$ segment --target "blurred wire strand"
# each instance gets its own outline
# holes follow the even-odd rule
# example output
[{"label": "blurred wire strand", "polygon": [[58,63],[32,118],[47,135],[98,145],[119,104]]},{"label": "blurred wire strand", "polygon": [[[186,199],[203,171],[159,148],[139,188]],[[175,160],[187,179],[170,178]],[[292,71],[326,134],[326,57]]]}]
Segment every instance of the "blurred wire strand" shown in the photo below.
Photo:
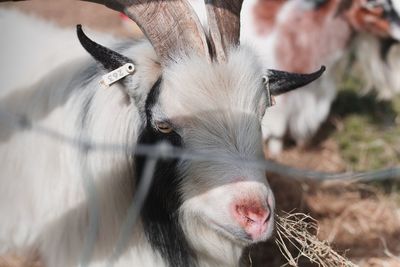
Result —
[{"label": "blurred wire strand", "polygon": [[120,153],[125,153],[130,150],[133,154],[155,158],[177,158],[185,160],[189,160],[200,161],[205,160],[210,161],[234,162],[238,164],[263,169],[268,172],[284,176],[300,179],[309,179],[318,181],[333,180],[353,180],[365,182],[393,179],[400,179],[400,166],[369,171],[359,172],[353,172],[333,173],[310,170],[298,168],[275,162],[271,160],[245,157],[241,156],[225,156],[223,157],[204,152],[196,151],[174,147],[166,143],[161,143],[153,145],[135,144],[110,144],[93,142],[88,138],[74,138],[61,133],[55,130],[44,127],[40,125],[34,124],[25,116],[17,115],[0,110],[0,117],[5,116],[14,121],[21,129],[29,129],[53,139],[75,146],[79,149],[86,150],[101,151],[105,153],[115,152]]}]

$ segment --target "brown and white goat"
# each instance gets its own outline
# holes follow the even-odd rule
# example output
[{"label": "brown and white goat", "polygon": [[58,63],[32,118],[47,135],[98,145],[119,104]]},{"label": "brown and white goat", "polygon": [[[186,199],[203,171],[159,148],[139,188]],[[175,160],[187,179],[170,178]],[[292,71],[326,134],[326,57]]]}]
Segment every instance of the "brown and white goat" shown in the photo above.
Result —
[{"label": "brown and white goat", "polygon": [[263,131],[264,139],[268,140],[271,153],[279,153],[282,148],[282,140],[287,133],[299,144],[305,144],[313,137],[329,113],[331,104],[336,96],[335,66],[344,55],[349,51],[352,40],[358,35],[366,33],[375,38],[399,38],[400,20],[393,1],[389,0],[378,1],[356,0],[251,0],[244,3],[242,15],[241,42],[253,46],[260,56],[264,66],[271,68],[280,68],[298,72],[307,72],[322,64],[327,66],[329,71],[322,79],[301,89],[276,98],[276,105],[268,110],[263,120]]},{"label": "brown and white goat", "polygon": [[[265,69],[252,49],[239,45],[239,17],[242,1],[207,1],[209,36],[205,32],[187,1],[123,0],[111,1],[94,1],[123,12],[138,23],[148,39],[135,42],[110,43],[115,51],[91,41],[78,26],[77,31],[80,42],[93,58],[71,54],[72,61],[59,65],[46,74],[40,73],[38,80],[29,86],[5,88],[0,92],[0,219],[0,252],[21,249],[37,249],[47,267],[84,266],[103,266],[107,263],[115,266],[238,266],[243,247],[267,239],[273,230],[274,199],[263,169],[241,163],[231,158],[263,159],[261,120],[268,104],[269,94],[276,95],[306,84],[318,78],[323,70],[307,75],[298,75]],[[118,245],[132,202],[139,192],[136,187],[142,184],[149,162],[153,162],[152,175],[153,180],[140,213],[140,221],[121,237],[127,242],[121,249]],[[175,147],[212,155],[198,159],[176,158],[149,158],[136,154],[137,145],[151,145],[166,142]],[[135,72],[105,89],[99,85],[102,75],[127,63],[134,63]],[[53,137],[65,136],[69,139],[87,140],[99,144],[126,144],[122,151],[105,151],[78,142],[73,144],[44,134],[44,129],[57,132]],[[6,67],[28,64],[23,73],[16,71],[12,72],[26,79],[37,66],[15,56],[8,62],[0,62]],[[31,40],[19,39],[18,49],[28,49],[34,43],[46,49],[46,38],[37,40],[34,34]],[[39,30],[38,36],[46,36],[47,25],[38,26],[31,20],[32,31]],[[72,45],[63,52],[75,51],[78,46],[66,32],[64,39]],[[17,121],[4,116],[4,112],[20,117]],[[64,36],[55,30],[51,38]],[[18,27],[11,27],[9,31],[18,31]],[[20,79],[17,75],[6,80]]]}]

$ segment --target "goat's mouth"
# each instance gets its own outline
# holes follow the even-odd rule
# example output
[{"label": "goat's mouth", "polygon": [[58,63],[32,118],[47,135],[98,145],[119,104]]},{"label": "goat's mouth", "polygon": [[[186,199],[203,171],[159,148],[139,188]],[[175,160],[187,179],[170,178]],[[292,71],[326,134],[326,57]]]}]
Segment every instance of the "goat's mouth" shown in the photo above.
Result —
[{"label": "goat's mouth", "polygon": [[272,219],[265,223],[267,223],[266,231],[258,238],[254,238],[241,227],[240,226],[224,224],[220,224],[212,220],[210,227],[223,236],[228,239],[240,245],[245,246],[264,241],[271,237],[273,231],[274,225],[274,220]]}]

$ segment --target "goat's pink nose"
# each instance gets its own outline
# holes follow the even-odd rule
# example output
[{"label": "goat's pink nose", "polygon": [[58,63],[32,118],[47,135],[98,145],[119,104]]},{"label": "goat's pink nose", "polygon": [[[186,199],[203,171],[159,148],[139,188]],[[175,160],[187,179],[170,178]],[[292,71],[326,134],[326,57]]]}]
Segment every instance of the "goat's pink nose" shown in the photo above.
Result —
[{"label": "goat's pink nose", "polygon": [[235,205],[234,212],[234,216],[237,221],[252,238],[253,240],[257,240],[262,239],[263,234],[267,231],[267,223],[269,219],[270,215],[270,210],[258,204],[239,204]]}]

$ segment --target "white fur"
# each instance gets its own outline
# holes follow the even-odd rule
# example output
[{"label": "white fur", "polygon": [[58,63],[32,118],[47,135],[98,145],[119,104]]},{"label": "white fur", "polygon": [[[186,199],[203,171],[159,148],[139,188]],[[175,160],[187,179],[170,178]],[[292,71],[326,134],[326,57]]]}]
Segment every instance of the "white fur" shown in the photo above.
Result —
[{"label": "white fur", "polygon": [[[30,41],[26,43],[25,34],[13,39],[15,31],[9,32],[8,57],[1,64],[9,69],[6,86],[1,88],[0,109],[9,113],[26,116],[33,124],[53,130],[71,138],[88,139],[95,143],[118,144],[134,144],[143,125],[139,112],[151,87],[163,71],[162,91],[154,111],[155,116],[173,121],[188,148],[210,152],[223,158],[238,156],[263,159],[259,106],[266,103],[262,81],[263,68],[251,50],[243,48],[232,50],[226,63],[219,64],[198,58],[189,58],[160,70],[156,55],[148,42],[139,42],[123,52],[136,63],[135,75],[128,77],[127,88],[117,83],[107,90],[99,86],[100,76],[105,73],[81,48],[72,30],[61,30],[32,18],[11,13],[10,19],[5,11],[1,11],[0,16],[5,21],[18,19],[9,25],[21,24],[23,32],[30,31]],[[135,172],[130,146],[120,153],[85,149],[45,135],[32,128],[19,129],[11,119],[0,115],[0,219],[0,253],[21,248],[38,249],[47,267],[78,266],[82,258],[92,217],[97,224],[96,236],[88,266],[103,266],[110,259],[120,230],[133,197]],[[274,208],[274,200],[262,170],[239,165],[231,159],[224,163],[211,161],[182,163],[181,170],[186,178],[181,186],[184,202],[179,211],[185,233],[199,260],[199,266],[237,266],[242,249],[248,244],[227,230],[242,232],[229,210],[231,205],[243,198],[253,199]],[[143,226],[139,223],[134,229],[128,245],[113,266],[165,266],[165,262],[157,251],[152,248],[143,234]],[[15,61],[22,53],[26,59],[18,61],[23,72],[15,71]],[[273,219],[271,219],[269,229],[257,242],[271,235]],[[85,188],[95,191],[93,195],[87,195]],[[82,110],[90,102],[90,110]],[[49,56],[55,58],[49,66]]]},{"label": "white fur", "polygon": [[390,99],[395,94],[400,93],[400,76],[398,73],[400,69],[400,45],[396,44],[392,46],[387,56],[387,62],[383,61],[380,54],[380,44],[378,39],[363,34],[357,41],[355,50],[356,52],[357,59],[363,71],[363,77],[367,83],[365,87],[366,91],[368,91],[374,88],[378,94],[379,97],[385,99]]},{"label": "white fur", "polygon": [[400,2],[397,0],[391,0],[391,2],[393,6],[393,7],[397,14],[400,14]]},{"label": "white fur", "polygon": [[[3,163],[1,167],[1,192],[0,217],[3,218],[0,233],[0,250],[4,252],[11,249],[32,246],[38,247],[47,266],[76,266],[82,254],[82,246],[89,228],[87,224],[87,215],[90,210],[83,187],[86,179],[91,179],[96,188],[96,202],[99,208],[99,241],[95,246],[94,256],[102,261],[109,257],[132,196],[132,183],[126,178],[132,170],[130,160],[121,153],[109,153],[91,152],[87,155],[77,148],[31,130],[21,130],[2,122],[0,152],[0,157]],[[34,123],[59,132],[73,138],[90,138],[93,142],[106,143],[124,143],[133,144],[140,124],[135,106],[126,104],[126,96],[122,89],[114,88],[108,91],[101,88],[96,80],[84,90],[79,87],[72,91],[68,84],[78,77],[88,63],[88,59],[82,59],[51,72],[46,78],[30,88],[12,91],[1,98],[2,109],[17,114],[26,114]],[[80,107],[87,95],[96,90],[93,100],[98,109],[91,112],[87,127],[84,132],[77,128],[81,120]],[[148,258],[137,265],[148,264]],[[134,253],[134,247],[128,254]]]},{"label": "white fur", "polygon": [[[0,77],[2,88],[0,94],[5,93],[5,89],[28,86],[37,81],[50,71],[64,64],[87,54],[76,40],[76,32],[70,29],[62,29],[51,23],[42,21],[31,15],[27,15],[12,9],[0,9],[0,37],[8,42],[3,42],[0,51],[0,57],[3,61]],[[89,30],[89,34],[95,37],[98,42],[106,45],[116,41],[114,37],[94,32]],[[36,30],[31,30],[34,24]],[[14,54],[18,50],[18,55]]]}]

